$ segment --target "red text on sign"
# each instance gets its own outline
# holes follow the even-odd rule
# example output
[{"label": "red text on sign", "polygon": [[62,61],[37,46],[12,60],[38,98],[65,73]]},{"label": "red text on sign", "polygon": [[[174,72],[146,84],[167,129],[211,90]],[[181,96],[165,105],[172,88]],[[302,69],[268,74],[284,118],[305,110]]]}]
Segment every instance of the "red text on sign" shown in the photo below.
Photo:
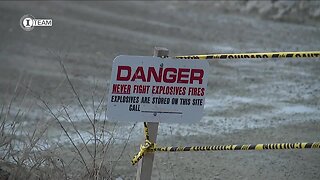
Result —
[{"label": "red text on sign", "polygon": [[113,87],[112,94],[130,94],[131,85],[121,84],[113,84]]},{"label": "red text on sign", "polygon": [[205,88],[199,88],[193,87],[189,87],[188,93],[189,97],[190,95],[193,96],[204,96],[205,92]]},{"label": "red text on sign", "polygon": [[156,70],[156,68],[154,67],[148,67],[147,69],[143,68],[145,67],[139,66],[135,69],[133,69],[129,66],[118,66],[116,80],[119,81],[134,81],[139,80],[143,82],[150,82],[152,78],[155,82],[175,83],[188,84],[192,84],[196,83],[201,84],[203,83],[204,70],[202,69],[177,68],[163,68],[161,67]]}]

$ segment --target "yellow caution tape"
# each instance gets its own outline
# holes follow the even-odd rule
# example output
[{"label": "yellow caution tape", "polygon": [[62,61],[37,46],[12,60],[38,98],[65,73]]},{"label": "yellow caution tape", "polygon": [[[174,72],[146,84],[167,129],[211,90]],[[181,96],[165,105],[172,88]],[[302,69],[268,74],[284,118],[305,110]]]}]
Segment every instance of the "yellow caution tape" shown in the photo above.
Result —
[{"label": "yellow caution tape", "polygon": [[140,145],[140,150],[137,155],[135,155],[131,162],[132,164],[133,165],[134,165],[144,156],[146,152],[151,152],[152,149],[155,149],[155,144],[150,142],[150,141],[146,139],[145,142],[145,144],[144,145]]},{"label": "yellow caution tape", "polygon": [[173,58],[182,59],[198,59],[202,60],[215,59],[241,59],[260,58],[319,58],[320,56],[320,51],[307,51],[303,52],[276,52],[256,53],[249,53],[229,54],[217,54],[197,55],[192,55],[180,56],[176,56]]},{"label": "yellow caution tape", "polygon": [[147,124],[148,123],[144,122],[144,129],[145,139],[148,140],[149,140],[149,136]]},{"label": "yellow caution tape", "polygon": [[157,151],[164,152],[169,152],[190,151],[215,151],[236,150],[275,150],[280,149],[278,150],[287,149],[297,149],[316,148],[320,148],[320,142],[316,142],[310,143],[304,142],[306,143],[283,143],[263,144],[259,144],[251,145],[253,144],[237,145],[228,145],[208,146],[200,146],[180,147],[154,147],[154,148],[150,150],[153,152]]},{"label": "yellow caution tape", "polygon": [[140,150],[137,155],[135,155],[131,162],[132,164],[133,165],[137,163],[141,158],[142,160],[142,158],[146,152],[148,152],[155,148],[155,144],[149,141],[149,136],[147,124],[148,123],[144,122],[144,129],[145,139],[145,143],[144,145],[140,145]]},{"label": "yellow caution tape", "polygon": [[253,144],[235,145],[227,145],[205,146],[201,146],[179,147],[156,147],[156,145],[148,140],[146,140],[145,145],[141,145],[139,153],[132,159],[132,165],[134,165],[143,157],[146,152],[173,152],[194,151],[220,151],[241,150],[274,150],[295,149],[307,149],[309,148],[316,149],[320,148],[320,142],[316,142],[310,143],[306,142],[302,143],[283,143],[263,144],[259,144],[251,145]]},{"label": "yellow caution tape", "polygon": [[316,142],[310,143],[306,142],[300,143],[283,143],[261,144],[257,144],[251,145],[253,144],[235,145],[225,145],[205,146],[201,146],[179,147],[156,147],[155,143],[150,142],[149,137],[147,124],[148,123],[144,122],[145,143],[144,145],[140,145],[140,150],[137,155],[135,155],[131,162],[133,166],[134,165],[140,161],[147,152],[150,153],[158,151],[161,152],[172,152],[193,151],[220,151],[241,150],[272,150],[293,149],[304,149],[311,148],[316,149],[320,148],[320,142]]}]

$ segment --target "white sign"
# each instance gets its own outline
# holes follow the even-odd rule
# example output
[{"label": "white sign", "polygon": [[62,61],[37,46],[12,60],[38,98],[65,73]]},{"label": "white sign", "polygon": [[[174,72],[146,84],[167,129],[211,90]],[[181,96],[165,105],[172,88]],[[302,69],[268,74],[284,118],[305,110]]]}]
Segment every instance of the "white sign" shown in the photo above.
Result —
[{"label": "white sign", "polygon": [[170,122],[174,123],[197,122],[202,118],[208,79],[208,73],[209,65],[207,61],[197,60],[164,59],[157,57],[129,56],[119,56],[114,59],[112,70],[111,81],[108,98],[107,115],[109,120],[119,121],[146,122]]}]

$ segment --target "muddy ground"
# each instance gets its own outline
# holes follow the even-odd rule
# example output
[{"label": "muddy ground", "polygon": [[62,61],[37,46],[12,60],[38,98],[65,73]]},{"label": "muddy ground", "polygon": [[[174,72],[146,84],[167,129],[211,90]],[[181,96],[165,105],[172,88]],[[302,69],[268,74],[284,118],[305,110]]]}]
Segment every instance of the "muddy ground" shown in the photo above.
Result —
[{"label": "muddy ground", "polygon": [[[23,103],[19,103],[23,96],[23,89],[28,86],[35,94],[39,95],[49,103],[53,110],[57,110],[66,103],[73,116],[77,116],[77,121],[85,134],[89,126],[84,114],[75,99],[57,60],[62,60],[76,89],[91,115],[92,95],[96,101],[105,96],[107,85],[110,77],[112,61],[118,54],[151,56],[154,46],[162,46],[170,49],[170,56],[192,54],[243,52],[296,51],[319,50],[320,38],[319,3],[315,1],[306,2],[298,1],[293,2],[265,1],[261,3],[249,1],[211,2],[148,2],[144,1],[98,2],[55,1],[49,2],[0,2],[0,34],[0,104],[7,104],[12,97],[18,94],[16,101],[11,108],[13,112],[24,111],[27,118],[25,126],[31,126],[34,121],[50,122],[54,121],[37,98],[30,93],[26,94]],[[158,143],[162,145],[201,145],[319,141],[320,137],[320,62],[319,58],[310,60],[304,59],[264,60],[218,61],[210,62],[210,74],[205,109],[205,115],[199,123],[189,125],[181,124],[160,124],[158,138]],[[320,157],[319,150],[289,150],[287,151],[240,152],[163,153],[156,155],[153,171],[153,179],[319,179]],[[129,144],[114,173],[113,178],[134,179],[136,167],[130,165],[130,159],[138,150],[142,137],[142,124],[138,123],[130,137]],[[20,17],[26,14],[31,14],[36,17],[53,18],[53,27],[37,28],[29,32],[23,31],[19,24]],[[132,124],[121,123],[116,132],[119,138],[128,136]],[[52,125],[48,137],[53,141],[64,139],[60,135],[58,126]],[[17,82],[20,88],[15,89]],[[117,146],[121,146],[120,140]]]}]

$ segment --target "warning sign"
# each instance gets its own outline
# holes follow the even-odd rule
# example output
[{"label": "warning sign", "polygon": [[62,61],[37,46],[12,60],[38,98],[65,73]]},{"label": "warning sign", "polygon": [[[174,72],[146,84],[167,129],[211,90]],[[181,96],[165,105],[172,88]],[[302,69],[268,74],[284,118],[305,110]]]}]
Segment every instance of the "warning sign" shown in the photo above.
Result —
[{"label": "warning sign", "polygon": [[209,65],[207,61],[191,60],[165,59],[157,57],[129,56],[119,56],[114,59],[112,70],[111,81],[108,98],[107,116],[109,120],[121,121],[163,122],[186,123],[197,122],[202,118],[208,79],[207,75],[208,73]]}]

